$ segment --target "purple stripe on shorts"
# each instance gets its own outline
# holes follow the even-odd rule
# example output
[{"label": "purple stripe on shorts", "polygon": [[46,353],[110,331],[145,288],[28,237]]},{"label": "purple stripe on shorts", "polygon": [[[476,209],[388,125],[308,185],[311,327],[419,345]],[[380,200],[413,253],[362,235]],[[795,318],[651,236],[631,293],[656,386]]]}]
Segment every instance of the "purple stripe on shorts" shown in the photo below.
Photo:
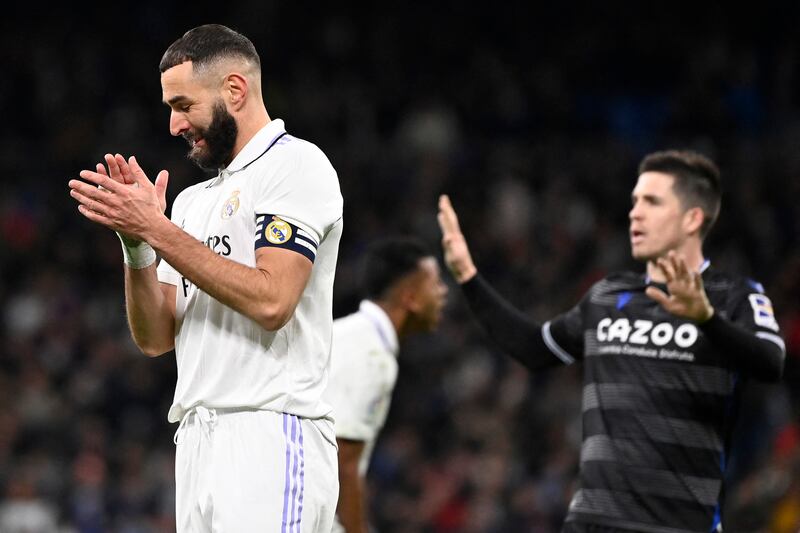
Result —
[{"label": "purple stripe on shorts", "polygon": [[296,517],[295,515],[297,510],[296,505],[297,489],[298,491],[297,480],[298,462],[296,442],[298,421],[295,416],[291,415],[292,424],[291,439],[293,447],[293,463],[292,478],[293,486],[291,498],[291,515],[289,532],[293,532],[296,521]]},{"label": "purple stripe on shorts", "polygon": [[[303,441],[301,421],[298,417],[283,413],[283,428],[286,441],[285,480],[282,525],[281,533],[300,533],[301,528],[304,488],[304,458]],[[291,428],[288,427],[291,419]]]},{"label": "purple stripe on shorts", "polygon": [[298,506],[299,505],[297,524],[297,533],[301,533],[300,523],[301,524],[303,504],[304,486],[304,457],[303,436],[302,427],[298,422],[299,430],[299,450],[300,472],[300,490]]},{"label": "purple stripe on shorts", "polygon": [[286,442],[285,469],[285,483],[282,520],[282,533],[286,533],[287,531],[288,507],[289,503],[290,483],[289,470],[291,458],[290,455],[290,451],[291,443],[288,437],[288,431],[287,424],[289,415],[283,413],[283,430]]}]

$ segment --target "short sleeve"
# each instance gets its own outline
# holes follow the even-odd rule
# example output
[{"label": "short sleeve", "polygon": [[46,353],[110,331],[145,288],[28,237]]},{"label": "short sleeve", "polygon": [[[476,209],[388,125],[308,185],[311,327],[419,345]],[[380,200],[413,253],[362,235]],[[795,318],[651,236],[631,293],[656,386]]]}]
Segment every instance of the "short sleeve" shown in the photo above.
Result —
[{"label": "short sleeve", "polygon": [[157,274],[159,282],[177,286],[180,284],[180,274],[168,263],[163,259],[161,259],[157,268]]},{"label": "short sleeve", "polygon": [[256,247],[271,246],[290,248],[309,257],[312,261],[318,245],[336,221],[342,217],[343,204],[337,174],[325,155],[314,145],[287,135],[279,147],[284,153],[275,174],[259,188],[255,205],[256,229],[255,241]]}]

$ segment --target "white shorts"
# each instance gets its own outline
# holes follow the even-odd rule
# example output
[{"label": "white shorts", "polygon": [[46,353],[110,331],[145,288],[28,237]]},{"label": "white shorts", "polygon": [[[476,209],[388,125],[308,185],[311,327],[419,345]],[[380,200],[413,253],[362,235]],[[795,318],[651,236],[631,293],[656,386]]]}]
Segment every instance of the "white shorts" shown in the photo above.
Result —
[{"label": "white shorts", "polygon": [[197,407],[186,414],[176,433],[176,520],[178,533],[330,533],[338,498],[338,466],[333,427],[330,421],[302,419],[292,415],[263,410],[216,410]]}]

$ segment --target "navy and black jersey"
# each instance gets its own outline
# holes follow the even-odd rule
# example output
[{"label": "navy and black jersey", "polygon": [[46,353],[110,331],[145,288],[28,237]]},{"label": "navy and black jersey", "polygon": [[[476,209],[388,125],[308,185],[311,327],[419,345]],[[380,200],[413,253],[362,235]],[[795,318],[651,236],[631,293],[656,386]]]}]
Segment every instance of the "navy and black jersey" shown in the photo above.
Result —
[{"label": "navy and black jersey", "polygon": [[610,276],[596,283],[574,308],[539,327],[511,308],[480,278],[463,286],[471,307],[501,347],[532,369],[583,360],[584,368],[582,408],[583,436],[580,463],[580,488],[573,497],[566,520],[572,531],[581,531],[581,524],[652,533],[706,533],[719,527],[723,494],[722,482],[741,382],[749,376],[771,381],[780,377],[785,350],[770,302],[758,284],[707,270],[702,274],[706,291],[716,314],[703,326],[670,314],[644,293],[649,281],[644,274],[627,273]]}]

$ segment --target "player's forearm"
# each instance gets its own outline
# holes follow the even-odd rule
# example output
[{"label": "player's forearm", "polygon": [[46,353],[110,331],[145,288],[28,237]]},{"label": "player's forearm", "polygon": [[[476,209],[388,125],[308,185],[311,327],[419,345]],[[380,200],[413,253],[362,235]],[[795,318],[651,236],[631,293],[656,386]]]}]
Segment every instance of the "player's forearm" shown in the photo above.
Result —
[{"label": "player's forearm", "polygon": [[290,319],[296,305],[285,293],[286,288],[274,283],[269,274],[257,268],[250,267],[218,255],[186,232],[167,220],[156,228],[146,239],[162,258],[193,284],[208,295],[260,324],[264,328],[271,331],[279,329]]},{"label": "player's forearm", "polygon": [[174,348],[174,317],[169,305],[166,301],[157,277],[155,264],[143,269],[132,269],[125,266],[125,285],[126,307],[130,331],[137,346],[146,354],[150,356],[158,356]]},{"label": "player's forearm", "polygon": [[699,325],[700,329],[708,338],[728,359],[733,367],[743,372],[748,376],[765,381],[778,381],[782,375],[785,356],[785,350],[782,339],[777,335],[762,333],[758,335],[746,330],[732,322],[719,316],[715,313],[711,319]]},{"label": "player's forearm", "polygon": [[368,529],[364,506],[364,494],[363,485],[364,481],[359,475],[357,471],[357,467],[351,468],[340,468],[340,492],[337,510],[339,521],[347,533],[368,533]]},{"label": "player's forearm", "polygon": [[474,315],[489,334],[493,341],[506,353],[520,362],[531,370],[537,370],[562,363],[548,348],[543,339],[542,327],[514,307],[494,290],[479,273],[460,286]]}]

